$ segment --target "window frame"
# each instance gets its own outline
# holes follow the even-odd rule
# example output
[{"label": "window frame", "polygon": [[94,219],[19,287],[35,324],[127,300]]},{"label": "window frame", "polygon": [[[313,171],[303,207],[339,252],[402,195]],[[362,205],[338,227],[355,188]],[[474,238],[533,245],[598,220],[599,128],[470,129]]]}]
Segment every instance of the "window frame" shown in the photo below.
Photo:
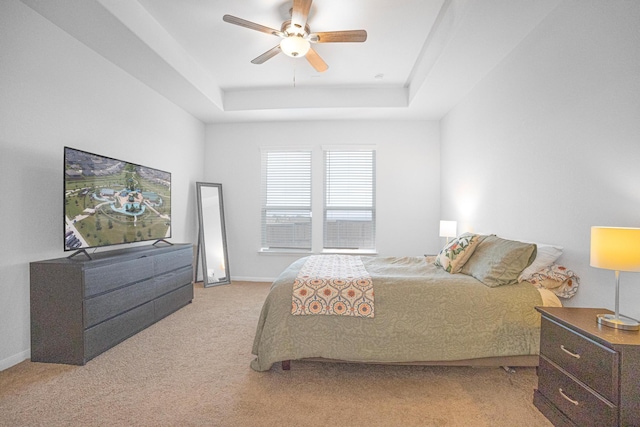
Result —
[{"label": "window frame", "polygon": [[[308,253],[312,251],[313,246],[313,217],[312,213],[313,201],[313,149],[306,147],[262,147],[261,151],[260,214],[260,252],[299,252]],[[291,237],[286,243],[286,231],[279,237],[283,243],[276,244],[268,238],[270,234],[268,216],[270,212],[274,213],[279,211],[285,213],[304,212],[299,218],[306,218],[308,222],[299,224],[283,222],[284,229],[289,224]],[[302,187],[299,182],[294,182],[292,186],[284,185],[284,181],[289,181],[297,175],[289,167],[299,168],[297,178],[301,175],[306,175]],[[292,204],[276,203],[288,200],[292,201],[291,194],[281,193],[293,189],[301,199]],[[282,162],[281,169],[269,167],[269,155],[277,155],[272,160]],[[270,192],[269,174],[272,172],[278,175],[273,183],[273,192]],[[300,227],[295,226],[303,225],[302,235],[309,235],[303,239],[296,238],[296,233]],[[274,197],[273,204],[270,204],[270,193]],[[292,160],[296,153],[300,157],[296,160]],[[277,159],[278,153],[283,154],[283,158]],[[286,159],[287,155],[292,155],[291,159]],[[303,241],[308,241],[308,243],[299,244]],[[307,158],[303,161],[299,160],[303,157]],[[291,161],[288,167],[287,161]],[[277,214],[273,217],[277,219]],[[303,185],[306,191],[302,189]]]},{"label": "window frame", "polygon": [[[323,166],[323,206],[322,229],[322,252],[327,253],[376,253],[376,222],[377,218],[376,199],[376,157],[377,153],[375,146],[322,146]],[[369,190],[369,194],[359,194],[357,203],[347,204],[335,203],[330,200],[343,201],[348,198],[353,199],[353,187]],[[343,211],[347,214],[342,220],[344,224],[330,224],[329,217],[331,212]],[[349,173],[345,167],[348,162],[360,163],[363,167],[356,171],[356,176],[347,176]],[[349,225],[349,216],[358,216],[357,212],[370,212],[370,219],[364,221],[360,219],[352,219]],[[342,175],[343,181],[338,180],[332,183],[329,160],[333,162],[336,169],[335,177]],[[346,233],[362,234],[361,236],[340,236],[344,228]],[[367,171],[370,175],[370,179],[366,182],[362,178]],[[337,239],[343,241],[336,244],[335,232],[339,235]],[[370,230],[367,231],[365,222],[370,223]],[[337,190],[333,192],[330,187],[337,185]],[[330,160],[331,153],[335,154],[335,158]],[[362,236],[363,230],[369,236]],[[330,236],[333,227],[334,237]],[[362,165],[363,160],[368,164]],[[354,239],[349,241],[350,237]]]}]

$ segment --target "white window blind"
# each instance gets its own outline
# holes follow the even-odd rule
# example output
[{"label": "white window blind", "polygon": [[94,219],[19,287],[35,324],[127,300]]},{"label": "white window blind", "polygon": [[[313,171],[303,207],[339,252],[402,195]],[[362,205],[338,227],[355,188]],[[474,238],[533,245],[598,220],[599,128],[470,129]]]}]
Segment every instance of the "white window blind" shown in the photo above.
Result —
[{"label": "white window blind", "polygon": [[311,250],[311,151],[284,151],[262,150],[262,221],[262,249],[300,249]]},{"label": "white window blind", "polygon": [[325,170],[324,235],[323,243],[324,249],[375,249],[375,224],[376,220],[375,201],[375,150],[342,151],[324,150]]}]

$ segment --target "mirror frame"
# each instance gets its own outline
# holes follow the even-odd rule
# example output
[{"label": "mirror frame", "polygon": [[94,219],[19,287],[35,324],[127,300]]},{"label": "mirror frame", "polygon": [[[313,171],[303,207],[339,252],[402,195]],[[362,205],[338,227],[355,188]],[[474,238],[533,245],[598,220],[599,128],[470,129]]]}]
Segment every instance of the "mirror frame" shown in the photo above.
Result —
[{"label": "mirror frame", "polygon": [[[196,257],[195,281],[198,281],[198,254],[201,255],[202,273],[202,281],[205,288],[208,287],[227,284],[231,284],[227,246],[222,189],[222,184],[201,182],[196,182],[199,224],[198,241],[198,247]],[[220,228],[223,252],[225,272],[225,277],[220,280],[214,282],[210,282],[208,273],[206,250],[207,245],[205,229],[205,215],[202,196],[203,189],[209,187],[214,187],[218,189],[218,200],[220,224]],[[213,247],[213,243],[209,241],[209,248]]]}]

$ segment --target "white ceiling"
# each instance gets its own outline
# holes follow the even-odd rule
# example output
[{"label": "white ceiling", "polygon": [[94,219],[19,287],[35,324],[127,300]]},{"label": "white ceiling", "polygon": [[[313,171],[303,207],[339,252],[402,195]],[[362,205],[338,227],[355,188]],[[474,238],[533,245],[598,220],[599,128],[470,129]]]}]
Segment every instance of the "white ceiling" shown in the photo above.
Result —
[{"label": "white ceiling", "polygon": [[369,35],[365,43],[327,43],[312,45],[330,67],[325,73],[317,73],[304,58],[293,59],[280,54],[258,66],[249,61],[280,43],[277,37],[224,22],[221,17],[227,13],[277,30],[288,17],[291,0],[21,0],[86,45],[206,123],[254,121],[348,119],[439,119],[469,93],[477,83],[513,50],[557,5],[559,0],[314,0],[308,22],[312,32],[365,29]]}]

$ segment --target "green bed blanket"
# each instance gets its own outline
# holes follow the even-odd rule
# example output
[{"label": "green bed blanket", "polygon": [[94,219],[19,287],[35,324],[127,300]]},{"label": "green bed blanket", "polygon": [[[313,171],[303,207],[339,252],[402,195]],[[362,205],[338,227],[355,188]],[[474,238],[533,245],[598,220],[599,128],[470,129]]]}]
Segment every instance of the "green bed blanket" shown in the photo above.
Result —
[{"label": "green bed blanket", "polygon": [[275,362],[308,358],[323,358],[359,362],[389,363],[394,362],[451,361],[502,356],[538,355],[540,317],[533,307],[542,305],[542,299],[537,289],[527,282],[492,288],[467,275],[447,273],[422,257],[361,257],[366,270],[373,278],[376,309],[375,318],[366,318],[324,315],[295,316],[291,314],[292,288],[294,279],[307,258],[302,258],[292,263],[274,282],[263,306],[258,324],[252,352],[256,357],[250,365],[255,371],[267,371]]}]

